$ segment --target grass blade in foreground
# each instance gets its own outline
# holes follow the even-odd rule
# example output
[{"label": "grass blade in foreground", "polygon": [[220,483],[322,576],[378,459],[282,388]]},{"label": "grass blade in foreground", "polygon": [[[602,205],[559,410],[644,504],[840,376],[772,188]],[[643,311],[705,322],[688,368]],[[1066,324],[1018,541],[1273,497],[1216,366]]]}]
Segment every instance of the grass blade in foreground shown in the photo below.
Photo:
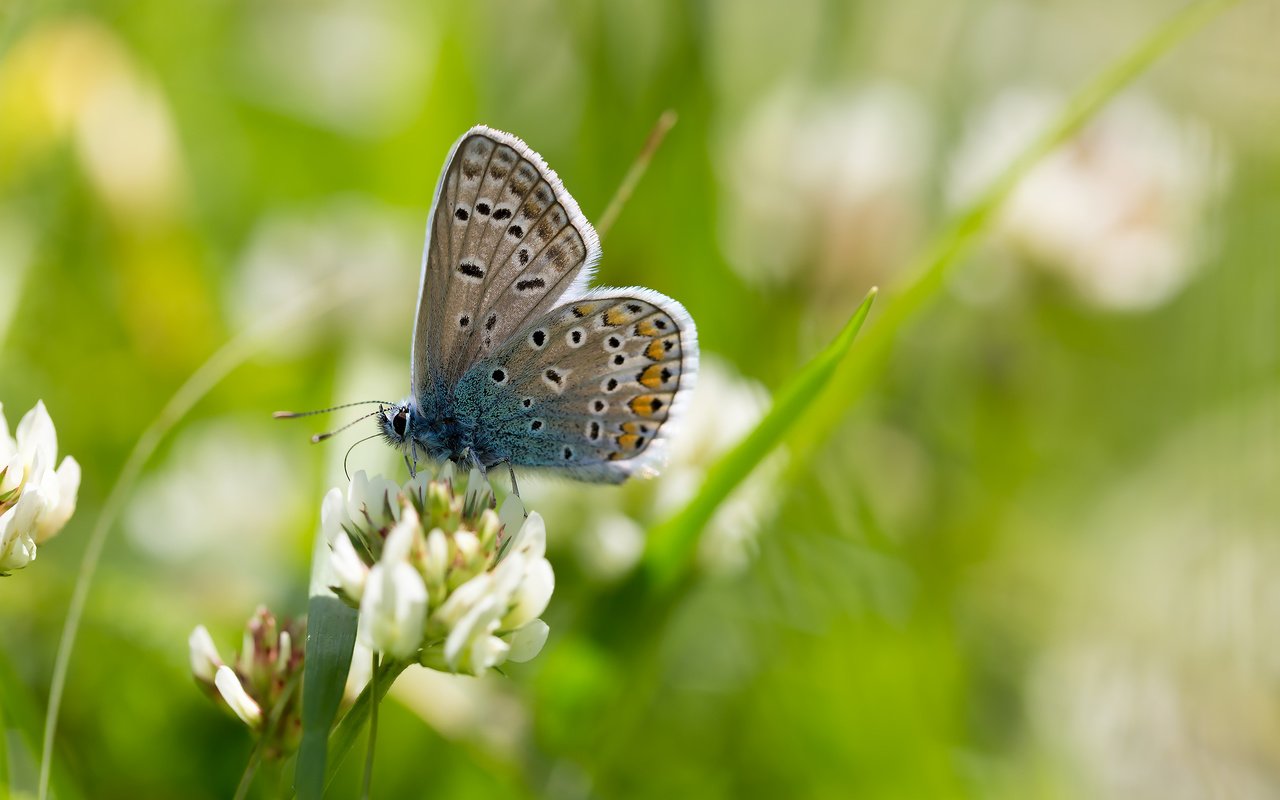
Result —
[{"label": "grass blade in foreground", "polygon": [[329,733],[342,698],[354,648],[357,624],[357,612],[335,597],[315,594],[309,602],[302,704],[302,736],[296,764],[294,789],[301,800],[319,800],[324,793]]},{"label": "grass blade in foreground", "polygon": [[785,389],[764,419],[740,442],[710,469],[699,493],[676,515],[652,531],[646,556],[646,566],[658,589],[666,588],[690,566],[699,535],[720,505],[774,449],[820,397],[848,353],[873,304],[877,291],[873,288],[834,341],[815,357]]}]

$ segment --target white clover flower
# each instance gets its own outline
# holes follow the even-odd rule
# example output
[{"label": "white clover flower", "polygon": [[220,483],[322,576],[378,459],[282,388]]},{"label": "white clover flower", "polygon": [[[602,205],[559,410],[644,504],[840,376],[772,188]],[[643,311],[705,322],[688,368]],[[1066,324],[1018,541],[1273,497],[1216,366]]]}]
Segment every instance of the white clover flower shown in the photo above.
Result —
[{"label": "white clover flower", "polygon": [[410,550],[420,532],[420,523],[417,515],[411,506],[404,511],[401,521],[392,528],[383,547],[382,557],[369,571],[366,587],[360,599],[359,633],[362,643],[372,649],[404,660],[416,654],[421,645],[428,597],[423,577],[409,562]]},{"label": "white clover flower", "polygon": [[78,463],[69,455],[55,468],[57,449],[56,431],[43,402],[38,402],[18,423],[16,438],[11,438],[0,403],[0,575],[24,567],[36,557],[37,546],[58,533],[74,512],[81,475]]},{"label": "white clover flower", "polygon": [[252,698],[244,688],[240,679],[232,668],[224,665],[217,668],[214,683],[220,695],[234,713],[249,727],[256,730],[262,725],[262,710],[258,703]]},{"label": "white clover flower", "polygon": [[361,559],[348,536],[337,536],[332,545],[333,550],[330,562],[336,583],[336,590],[357,603],[362,599],[366,585],[370,575],[370,569]]},{"label": "white clover flower", "polygon": [[554,592],[554,572],[545,557],[546,529],[539,514],[526,516],[518,498],[509,498],[498,513],[489,508],[492,492],[478,471],[461,480],[448,464],[436,476],[424,471],[400,488],[383,478],[356,473],[346,493],[332,489],[322,508],[322,526],[332,548],[328,568],[337,595],[359,609],[358,642],[395,660],[413,659],[434,669],[478,675],[516,656],[522,661],[534,657],[545,641],[548,627],[539,619]]},{"label": "white clover flower", "polygon": [[205,626],[199,625],[193,631],[189,638],[189,647],[190,663],[193,675],[200,681],[207,683],[214,680],[217,669],[223,665],[211,636]]},{"label": "white clover flower", "polygon": [[[1188,282],[1204,255],[1206,219],[1224,184],[1227,171],[1224,156],[1201,127],[1172,117],[1144,97],[1127,97],[1106,108],[1075,137],[1037,164],[1016,188],[1004,207],[996,234],[997,244],[1018,260],[1057,276],[1086,301],[1109,310],[1139,310],[1163,304]],[[973,118],[951,166],[950,202],[957,206],[974,198],[1054,119],[1063,102],[1053,93],[1012,88],[997,97]],[[983,286],[961,287],[978,296],[992,293]]]},{"label": "white clover flower", "polygon": [[[229,664],[223,662],[205,626],[196,626],[189,638],[189,657],[193,675],[203,688],[259,735],[266,738],[269,755],[274,758],[282,757],[296,748],[301,736],[301,680],[305,650],[305,625],[302,621],[278,623],[274,615],[261,607],[249,621],[244,632],[241,650]],[[267,719],[273,721],[269,730],[266,725]]]},{"label": "white clover flower", "polygon": [[932,127],[920,101],[906,89],[883,84],[821,93],[787,84],[769,96],[729,130],[717,152],[724,193],[720,238],[730,263],[748,280],[766,285],[805,276],[829,295],[832,289],[859,289],[882,278],[889,268],[906,255],[920,226],[924,177],[928,166]]}]

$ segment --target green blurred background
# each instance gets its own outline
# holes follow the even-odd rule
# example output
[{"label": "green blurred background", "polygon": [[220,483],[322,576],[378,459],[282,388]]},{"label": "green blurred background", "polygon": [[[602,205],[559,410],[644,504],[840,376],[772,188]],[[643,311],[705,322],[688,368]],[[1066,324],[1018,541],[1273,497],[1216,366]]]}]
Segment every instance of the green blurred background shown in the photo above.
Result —
[{"label": "green blurred background", "polygon": [[[1051,117],[1061,100],[1182,5],[1170,2],[1033,1],[539,2],[414,3],[408,0],[4,2],[0,15],[0,393],[11,425],[40,398],[84,473],[77,516],[28,569],[0,582],[0,694],[11,785],[29,791],[59,631],[89,530],[132,445],[179,385],[223,343],[333,279],[346,280],[335,308],[274,335],[186,416],[146,468],[106,548],[69,675],[54,778],[60,797],[229,797],[251,748],[242,726],[197,692],[187,666],[186,635],[204,623],[227,655],[258,603],[287,616],[305,611],[310,556],[324,490],[343,482],[342,455],[367,424],[320,448],[305,438],[326,423],[273,423],[270,411],[403,396],[425,214],[447,147],[480,121],[521,135],[558,171],[589,217],[598,218],[663,109],[680,117],[604,245],[600,283],[650,286],[681,300],[698,322],[705,364],[696,410],[669,473],[655,483],[618,489],[529,480],[524,498],[546,517],[557,583],[543,655],[480,681],[410,670],[384,706],[374,790],[381,797],[1271,797],[1280,794],[1280,582],[1280,226],[1280,5],[1245,1],[1174,52],[1025,181],[999,223],[912,323],[816,453],[770,460],[718,513],[700,543],[701,578],[663,615],[631,613],[623,593],[649,527],[696,492],[707,465],[755,423],[775,393],[837,330],[872,284],[885,287],[867,330],[892,303],[913,255]],[[350,466],[400,476],[404,469],[373,441],[352,451]],[[360,764],[351,758],[334,795],[354,796]],[[274,797],[281,775],[266,769],[257,793]]]}]

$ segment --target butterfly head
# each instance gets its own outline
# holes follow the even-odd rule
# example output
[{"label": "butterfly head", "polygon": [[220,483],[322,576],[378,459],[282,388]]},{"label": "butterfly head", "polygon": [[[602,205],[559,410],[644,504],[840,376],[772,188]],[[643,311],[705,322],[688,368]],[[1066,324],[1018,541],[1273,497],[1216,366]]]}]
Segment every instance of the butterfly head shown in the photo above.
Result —
[{"label": "butterfly head", "polygon": [[398,404],[384,407],[378,418],[379,427],[383,436],[390,445],[401,450],[407,449],[412,440],[414,418],[410,401],[406,400]]}]

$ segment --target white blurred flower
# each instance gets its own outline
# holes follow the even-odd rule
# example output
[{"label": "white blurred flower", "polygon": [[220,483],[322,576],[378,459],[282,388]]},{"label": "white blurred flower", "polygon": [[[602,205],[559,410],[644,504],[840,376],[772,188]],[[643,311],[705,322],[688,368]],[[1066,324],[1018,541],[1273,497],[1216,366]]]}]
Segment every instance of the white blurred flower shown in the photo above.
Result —
[{"label": "white blurred flower", "polygon": [[908,90],[886,85],[820,93],[787,85],[767,98],[739,125],[733,126],[718,149],[724,202],[720,225],[722,242],[730,263],[747,279],[767,284],[802,276],[826,290],[862,288],[876,281],[911,248],[920,219],[922,183],[928,164],[932,128],[921,103]]},{"label": "white blurred flower", "polygon": [[[1280,426],[1280,393],[1271,390],[1178,425],[1167,443],[1082,495],[1084,507],[1070,499],[1019,509],[1017,545],[1001,557],[1013,574],[984,574],[972,587],[1003,620],[1020,623],[1032,654],[1025,677],[1025,715],[1034,747],[1049,766],[1072,776],[1077,796],[1111,800],[1191,800],[1202,797],[1269,798],[1280,796],[1280,762],[1267,747],[1276,734],[1276,715],[1271,698],[1280,679],[1280,582],[1280,541],[1275,534],[1280,512],[1280,466],[1274,445]],[[1009,585],[1030,590],[1029,603],[1008,604]]]},{"label": "white blurred flower", "polygon": [[[1145,98],[1126,96],[1104,110],[1075,137],[1040,162],[1019,184],[1005,206],[996,234],[997,243],[1018,258],[1061,278],[1088,302],[1110,309],[1133,310],[1153,307],[1169,299],[1187,283],[1204,255],[1207,221],[1229,173],[1224,155],[1200,126],[1172,117]],[[956,206],[972,200],[1054,119],[1063,101],[1052,93],[1010,88],[977,113],[971,121],[951,167],[949,199]]]},{"label": "white blurred flower", "polygon": [[549,633],[549,626],[541,620],[534,620],[533,622],[503,637],[507,642],[510,648],[507,659],[514,662],[524,662],[530,660],[540,652],[546,641]]},{"label": "white blurred flower", "polygon": [[[539,504],[558,514],[581,520],[575,553],[585,570],[598,581],[614,581],[630,571],[644,554],[644,527],[657,523],[681,509],[699,490],[710,467],[757,425],[772,404],[769,393],[762,385],[739,374],[726,362],[704,354],[699,370],[699,386],[668,449],[668,463],[654,480],[631,481],[620,487],[593,490],[588,502],[567,482],[534,484]],[[746,565],[756,550],[756,533],[772,518],[779,501],[776,478],[787,457],[782,452],[772,455],[717,508],[700,541],[698,557],[701,567],[721,573],[735,571]]]},{"label": "white blurred flower", "polygon": [[[282,306],[313,290],[317,284],[334,281],[356,293],[370,286],[411,285],[416,278],[421,234],[420,213],[389,207],[361,197],[345,196],[310,205],[273,211],[260,219],[240,256],[227,299],[233,321],[245,326],[274,313]],[[334,312],[323,324],[317,323],[270,343],[268,355],[280,356],[307,350],[313,337],[331,334],[335,320],[358,332],[361,343],[396,341],[404,335],[402,320],[413,313],[414,295],[407,292],[378,295],[384,313],[372,315],[359,311],[358,304]]]},{"label": "white blurred flower", "polygon": [[589,572],[601,580],[611,581],[627,573],[636,565],[643,554],[645,543],[645,532],[638,522],[625,514],[613,511],[601,515],[582,531],[576,541],[578,557]]},{"label": "white blurred flower", "polygon": [[309,515],[309,501],[300,482],[292,479],[297,472],[297,449],[282,438],[289,433],[270,426],[270,420],[252,422],[234,417],[202,421],[180,432],[163,464],[143,477],[125,511],[124,533],[141,554],[167,564],[204,563],[211,572],[219,572],[222,590],[250,603],[270,587],[278,587],[278,564],[294,544],[281,534]]},{"label": "white blurred flower", "polygon": [[452,465],[446,465],[436,476],[425,470],[401,487],[381,477],[370,479],[362,471],[353,477],[345,495],[338,489],[331,490],[322,508],[322,527],[332,549],[327,570],[341,598],[359,609],[359,642],[394,659],[414,659],[435,669],[479,675],[509,659],[513,650],[522,659],[532,658],[546,639],[545,624],[539,620],[554,590],[554,573],[545,557],[546,533],[539,514],[527,516],[518,498],[509,498],[497,514],[489,508],[491,489],[477,471],[464,479],[455,476]]},{"label": "white blurred flower", "polygon": [[355,603],[359,603],[363,596],[365,587],[370,575],[370,568],[361,560],[348,536],[338,536],[333,543],[332,557],[330,561],[337,590]]},{"label": "white blurred flower", "polygon": [[189,649],[190,663],[193,675],[200,681],[207,682],[213,681],[217,670],[223,664],[211,636],[208,631],[203,625],[199,625],[193,631],[189,638]]},{"label": "white blurred flower", "polygon": [[245,76],[243,87],[254,99],[284,112],[344,134],[386,136],[412,120],[436,59],[438,25],[431,24],[426,7],[387,0],[319,0],[301,5],[286,3],[265,5],[248,17],[241,46],[235,49]]},{"label": "white blurred flower", "polygon": [[21,418],[16,431],[16,439],[10,436],[7,423],[0,403],[0,575],[24,567],[36,557],[37,546],[59,532],[74,512],[80,480],[80,467],[73,457],[67,456],[57,466],[57,447],[56,430],[42,401]]},{"label": "white blurred flower", "polygon": [[[246,626],[242,640],[242,649],[229,664],[223,662],[207,629],[202,625],[195,628],[189,638],[189,656],[193,676],[209,695],[222,703],[256,733],[265,738],[270,757],[278,758],[291,752],[296,748],[301,736],[301,682],[305,649],[305,623],[286,621],[282,625],[266,608],[259,608]],[[269,730],[264,727],[267,720],[273,721]]]}]

